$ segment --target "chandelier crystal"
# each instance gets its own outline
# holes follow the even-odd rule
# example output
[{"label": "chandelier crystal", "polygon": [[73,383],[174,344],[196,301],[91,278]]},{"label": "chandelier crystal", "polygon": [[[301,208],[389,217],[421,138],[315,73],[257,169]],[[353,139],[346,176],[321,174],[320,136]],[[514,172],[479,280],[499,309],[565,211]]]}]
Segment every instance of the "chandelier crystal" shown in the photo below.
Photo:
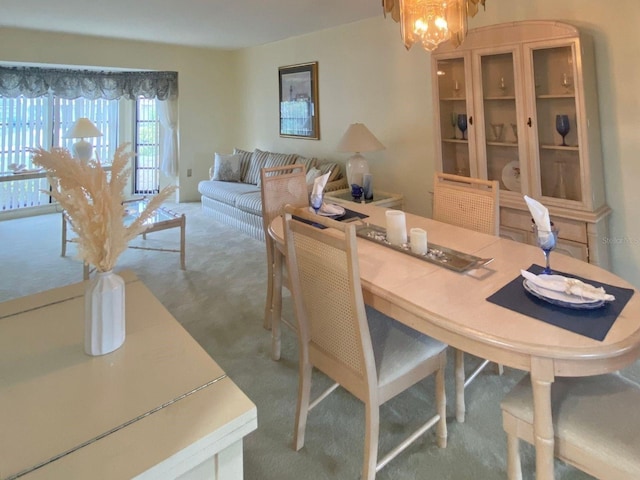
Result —
[{"label": "chandelier crystal", "polygon": [[463,43],[467,30],[467,20],[469,16],[474,17],[478,10],[478,4],[485,5],[485,0],[383,0],[384,14],[390,13],[392,18],[401,24],[401,34],[405,47],[409,50],[414,44],[420,43],[426,51],[433,51],[441,42],[450,41],[456,47]]}]

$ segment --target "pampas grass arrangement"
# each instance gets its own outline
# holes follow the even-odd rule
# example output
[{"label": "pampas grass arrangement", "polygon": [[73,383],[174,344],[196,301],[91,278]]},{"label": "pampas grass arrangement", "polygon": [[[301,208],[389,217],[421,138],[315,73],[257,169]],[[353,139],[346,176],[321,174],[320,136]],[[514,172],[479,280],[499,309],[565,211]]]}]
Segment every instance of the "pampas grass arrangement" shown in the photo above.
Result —
[{"label": "pampas grass arrangement", "polygon": [[125,208],[123,204],[125,200],[123,192],[131,171],[127,167],[129,159],[135,154],[124,151],[129,144],[123,144],[116,150],[109,175],[98,161],[92,160],[86,162],[73,158],[66,148],[55,148],[50,151],[39,148],[33,150],[33,164],[42,167],[46,172],[53,191],[47,193],[55,198],[66,212],[77,238],[79,257],[88,264],[93,265],[100,273],[112,270],[120,254],[127,248],[129,241],[147,229],[145,223],[177,187],[172,186],[166,187],[149,201],[144,211],[128,226],[124,225]]}]

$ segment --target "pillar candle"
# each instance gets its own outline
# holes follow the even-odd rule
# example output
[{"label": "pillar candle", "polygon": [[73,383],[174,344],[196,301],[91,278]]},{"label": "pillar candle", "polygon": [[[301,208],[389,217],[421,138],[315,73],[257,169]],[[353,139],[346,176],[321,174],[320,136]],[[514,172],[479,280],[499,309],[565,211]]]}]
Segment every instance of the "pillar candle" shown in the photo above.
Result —
[{"label": "pillar candle", "polygon": [[401,245],[407,242],[406,221],[404,212],[397,210],[387,210],[386,213],[387,241],[393,245]]},{"label": "pillar candle", "polygon": [[423,255],[427,253],[427,232],[420,228],[410,228],[410,237],[411,251],[414,253]]}]

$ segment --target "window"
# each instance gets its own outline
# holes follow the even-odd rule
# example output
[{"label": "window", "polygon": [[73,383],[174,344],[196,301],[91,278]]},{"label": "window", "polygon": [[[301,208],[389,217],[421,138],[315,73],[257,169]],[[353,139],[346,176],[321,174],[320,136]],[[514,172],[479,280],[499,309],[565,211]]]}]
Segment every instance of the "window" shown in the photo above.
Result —
[{"label": "window", "polygon": [[[0,211],[28,207],[46,205],[52,202],[51,197],[41,191],[50,188],[45,177],[22,179],[12,176],[11,169],[12,165],[23,165],[28,169],[33,169],[29,148],[41,148],[63,147],[71,150],[76,139],[63,138],[77,118],[84,117],[91,119],[104,136],[93,139],[95,157],[104,163],[111,160],[120,141],[119,136],[123,125],[132,125],[124,117],[131,116],[131,109],[122,108],[122,100],[90,100],[81,98],[70,100],[49,95],[30,99],[23,96],[15,98],[0,97]],[[140,98],[135,104],[135,156],[133,172],[133,194],[153,194],[159,192],[160,124],[157,114],[156,101]]]},{"label": "window", "polygon": [[157,113],[156,104],[156,100],[150,99],[139,98],[136,104],[136,121],[135,136],[136,152],[134,174],[133,172],[134,193],[139,194],[153,194],[159,192],[160,184],[160,167],[159,163],[160,155],[160,124]]}]

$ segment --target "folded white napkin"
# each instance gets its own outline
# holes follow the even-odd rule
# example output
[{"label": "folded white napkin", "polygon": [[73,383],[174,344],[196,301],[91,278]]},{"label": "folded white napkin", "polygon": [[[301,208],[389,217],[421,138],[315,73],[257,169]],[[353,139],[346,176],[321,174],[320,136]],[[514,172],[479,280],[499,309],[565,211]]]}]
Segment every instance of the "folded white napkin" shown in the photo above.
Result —
[{"label": "folded white napkin", "polygon": [[521,275],[526,279],[538,287],[575,296],[587,300],[598,300],[611,301],[616,300],[614,296],[606,293],[603,287],[595,287],[580,280],[572,278],[568,278],[560,275],[536,275],[528,271],[521,270]]},{"label": "folded white napkin", "polygon": [[338,205],[333,204],[323,203],[321,209],[320,207],[320,212],[326,215],[341,215],[345,213],[345,209],[342,207]]},{"label": "folded white napkin", "polygon": [[551,227],[549,214],[548,209],[539,202],[525,195],[524,198],[534,221],[538,229],[546,231],[551,231]]},{"label": "folded white napkin", "polygon": [[322,194],[328,180],[329,176],[331,172],[327,172],[327,173],[318,177],[314,179],[314,182],[312,191],[312,195],[315,195]]}]

